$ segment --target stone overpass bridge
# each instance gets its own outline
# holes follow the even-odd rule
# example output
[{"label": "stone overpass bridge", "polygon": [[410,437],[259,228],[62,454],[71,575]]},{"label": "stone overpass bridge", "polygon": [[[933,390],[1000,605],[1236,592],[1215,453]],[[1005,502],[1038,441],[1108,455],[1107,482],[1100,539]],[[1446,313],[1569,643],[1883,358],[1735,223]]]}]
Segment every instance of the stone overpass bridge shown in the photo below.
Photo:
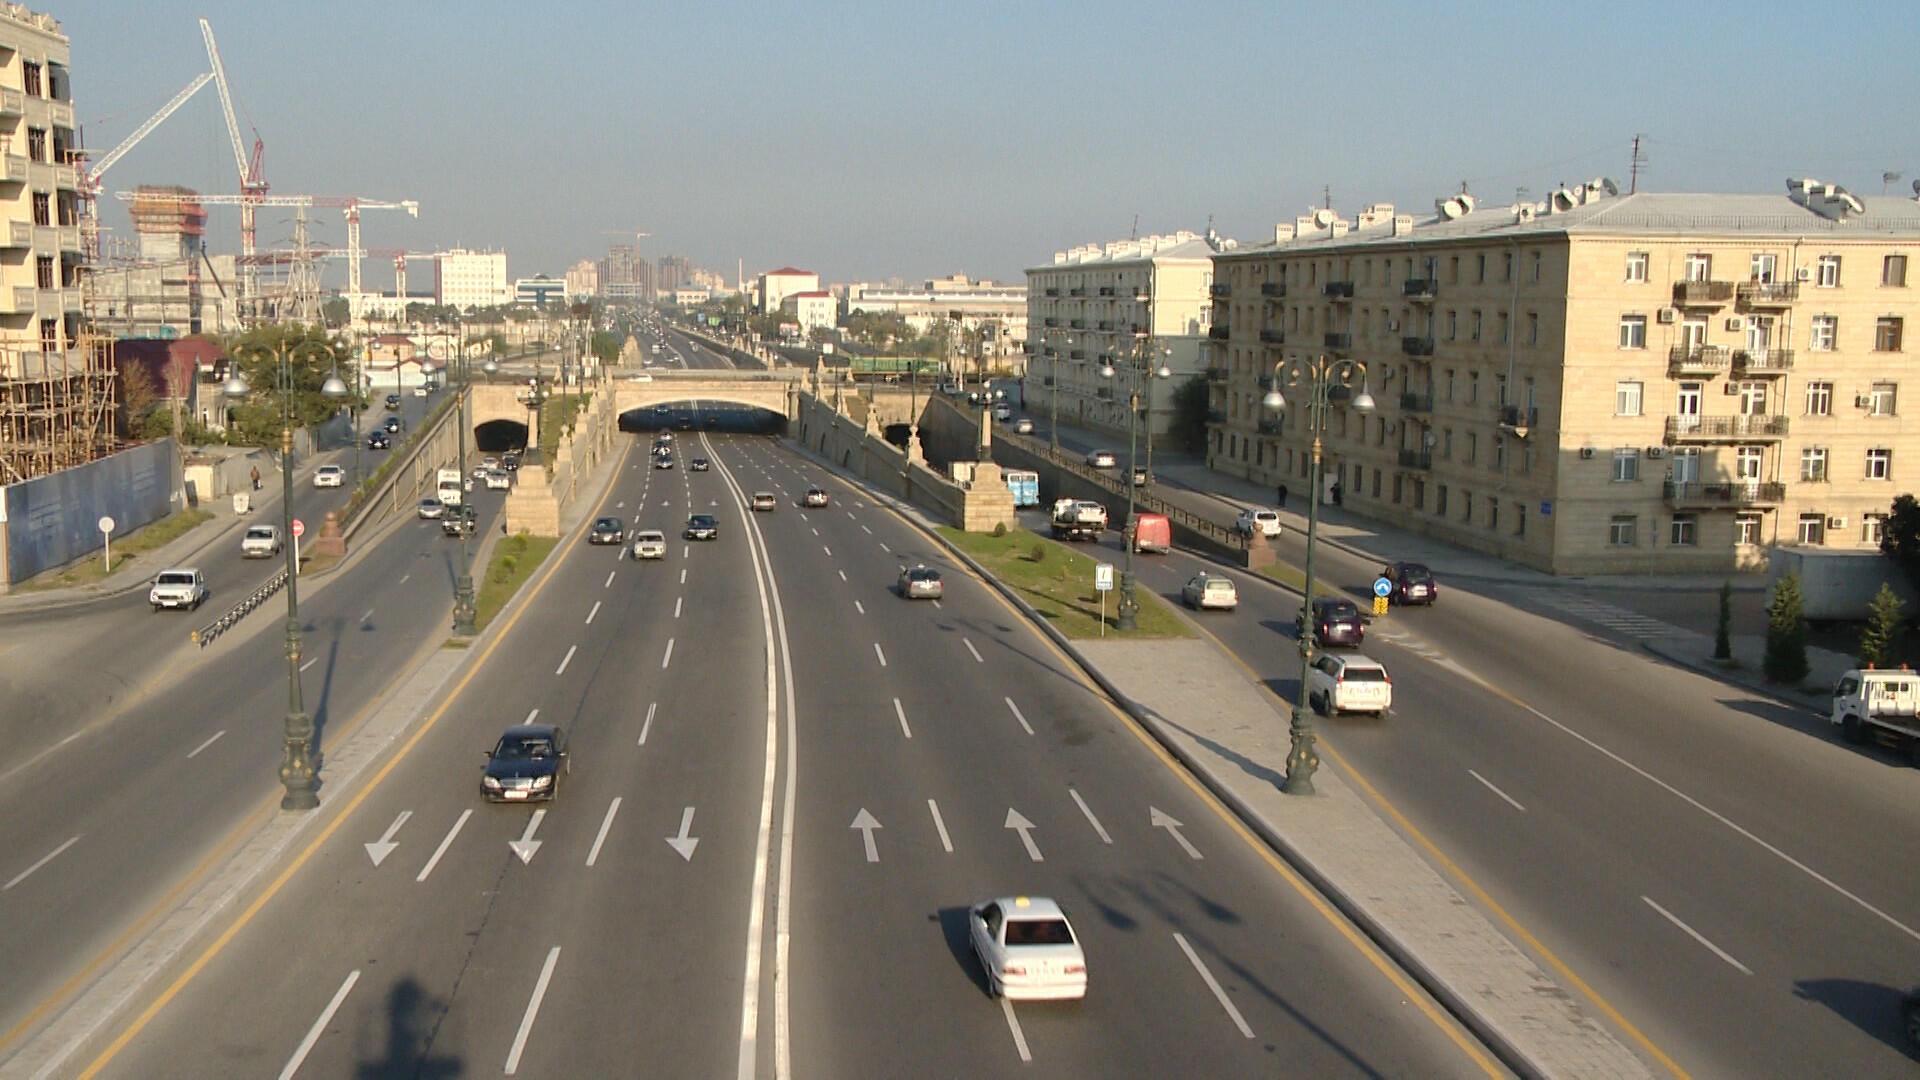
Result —
[{"label": "stone overpass bridge", "polygon": [[[775,371],[694,370],[649,372],[639,380],[630,376],[610,377],[589,390],[596,395],[611,392],[616,415],[666,405],[700,402],[762,409],[792,421],[797,415],[797,394],[805,385],[805,373],[792,368]],[[539,445],[539,416],[528,406],[525,383],[497,382],[472,386],[472,423],[476,444],[489,451],[520,445]]]}]

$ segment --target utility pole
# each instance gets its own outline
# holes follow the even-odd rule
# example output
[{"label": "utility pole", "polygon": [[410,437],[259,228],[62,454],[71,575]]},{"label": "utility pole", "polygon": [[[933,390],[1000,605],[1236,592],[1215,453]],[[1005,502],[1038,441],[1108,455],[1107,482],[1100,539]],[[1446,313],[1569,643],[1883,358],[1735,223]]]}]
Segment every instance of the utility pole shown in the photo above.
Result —
[{"label": "utility pole", "polygon": [[1642,166],[1647,162],[1640,148],[1645,135],[1637,134],[1633,137],[1630,161],[1630,181],[1629,194],[1637,193],[1637,178]]}]

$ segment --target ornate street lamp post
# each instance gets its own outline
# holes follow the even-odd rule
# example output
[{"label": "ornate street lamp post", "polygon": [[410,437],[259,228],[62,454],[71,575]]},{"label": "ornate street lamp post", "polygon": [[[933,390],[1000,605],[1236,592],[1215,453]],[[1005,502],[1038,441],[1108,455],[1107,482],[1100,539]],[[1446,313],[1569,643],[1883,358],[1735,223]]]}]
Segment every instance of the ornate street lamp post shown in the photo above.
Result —
[{"label": "ornate street lamp post", "polygon": [[[1313,795],[1312,775],[1319,765],[1306,690],[1313,655],[1311,606],[1314,592],[1314,559],[1319,505],[1322,491],[1322,437],[1332,403],[1349,401],[1355,412],[1370,414],[1376,404],[1365,386],[1366,364],[1355,359],[1323,355],[1277,361],[1268,382],[1269,388],[1261,402],[1266,409],[1277,412],[1287,407],[1280,386],[1303,389],[1305,398],[1301,418],[1310,437],[1309,505],[1300,636],[1297,644],[1301,660],[1299,685],[1291,719],[1290,734],[1291,746],[1286,761],[1284,791],[1289,794]],[[1356,379],[1362,384],[1357,395],[1352,390]]]},{"label": "ornate street lamp post", "polygon": [[[1168,379],[1172,373],[1164,364],[1157,369],[1146,368],[1146,364],[1154,355],[1150,345],[1143,348],[1137,346],[1127,365],[1128,375],[1129,455],[1125,482],[1127,490],[1127,513],[1122,532],[1123,562],[1115,627],[1123,632],[1137,629],[1138,603],[1133,565],[1135,526],[1135,501],[1137,486],[1134,481],[1136,461],[1138,421],[1140,414],[1142,384],[1145,379],[1150,400],[1151,379]],[[1117,372],[1110,360],[1099,369],[1102,378],[1113,379]]]}]

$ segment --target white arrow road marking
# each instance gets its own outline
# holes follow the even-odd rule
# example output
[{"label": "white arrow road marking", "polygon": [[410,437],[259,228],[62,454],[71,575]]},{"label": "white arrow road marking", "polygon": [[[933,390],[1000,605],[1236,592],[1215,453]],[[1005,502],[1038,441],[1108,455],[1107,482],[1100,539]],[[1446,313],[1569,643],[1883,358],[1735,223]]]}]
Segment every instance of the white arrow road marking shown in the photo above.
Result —
[{"label": "white arrow road marking", "polygon": [[191,759],[195,757],[210,746],[225,734],[225,729],[222,729],[197,746],[194,750],[190,751],[186,758]]},{"label": "white arrow road marking", "polygon": [[452,827],[435,850],[416,878],[416,883],[424,883],[474,812],[470,808],[463,811]]},{"label": "white arrow road marking", "polygon": [[542,845],[542,841],[534,839],[534,835],[546,813],[544,809],[534,810],[521,839],[509,842],[510,848],[520,859],[524,865],[529,863]]},{"label": "white arrow road marking", "polygon": [[1156,808],[1150,807],[1150,821],[1153,827],[1165,828],[1184,850],[1191,859],[1199,860],[1205,858],[1197,849],[1180,831],[1182,823]]},{"label": "white arrow road marking", "polygon": [[897,697],[893,699],[893,705],[900,725],[905,738],[912,739],[912,734],[907,721],[902,704]]},{"label": "white arrow road marking", "polygon": [[874,642],[874,649],[882,667],[887,666],[887,660],[879,642]]},{"label": "white arrow road marking", "polygon": [[875,864],[879,859],[874,831],[882,827],[880,823],[863,807],[856,816],[850,827],[862,831],[866,861]]},{"label": "white arrow road marking", "polygon": [[689,832],[696,808],[689,806],[684,809],[678,836],[664,838],[685,861],[690,861],[699,842],[698,838],[689,837]]},{"label": "white arrow road marking", "polygon": [[1751,976],[1754,972],[1649,897],[1643,895],[1643,901],[1674,925],[1725,962],[1743,974]]},{"label": "white arrow road marking", "polygon": [[1093,813],[1078,791],[1070,786],[1069,790],[1070,795],[1103,843],[1111,845],[1113,840]]},{"label": "white arrow road marking", "polygon": [[350,973],[318,1017],[279,1074],[279,1080],[292,1080],[343,1002],[356,984],[361,972],[356,969]]},{"label": "white arrow road marking", "polygon": [[411,817],[413,811],[407,810],[401,812],[380,837],[379,841],[363,844],[374,866],[378,867],[398,846],[392,839]]},{"label": "white arrow road marking", "polygon": [[669,666],[673,652],[675,642],[675,638],[670,638],[661,663],[661,668],[665,669]]},{"label": "white arrow road marking", "polygon": [[76,835],[63,843],[7,882],[4,886],[0,886],[0,892],[8,891],[57,857],[76,843],[81,837]]},{"label": "white arrow road marking", "polygon": [[1254,1034],[1239,1011],[1227,996],[1223,989],[1181,933],[1175,932],[1173,938],[1182,950],[1232,1021],[1245,1038],[1254,1038]]},{"label": "white arrow road marking", "polygon": [[970,640],[970,638],[963,637],[963,643],[967,649],[978,663],[984,663],[984,659],[977,649]]},{"label": "white arrow road marking", "polygon": [[1003,997],[1000,1003],[1021,1060],[1030,1063],[1032,1058],[1020,1025],[1017,1019],[1010,1000]]},{"label": "white arrow road marking", "polygon": [[1029,735],[1034,735],[1034,731],[1018,707],[1011,698],[1007,697],[1003,699],[1025,732]]},{"label": "white arrow road marking", "polygon": [[518,1029],[504,1068],[505,1075],[512,1075],[516,1073],[526,1042],[549,984],[561,950],[558,945],[550,950],[537,981],[526,1012]]},{"label": "white arrow road marking", "polygon": [[1004,828],[1018,831],[1031,861],[1043,861],[1043,857],[1038,848],[1031,834],[1035,826],[1015,809],[1010,808],[1005,821]]},{"label": "white arrow road marking", "polygon": [[567,652],[555,672],[556,677],[563,674],[577,650],[577,646],[570,646]]},{"label": "white arrow road marking", "polygon": [[594,866],[608,832],[622,801],[621,797],[615,796],[611,801],[602,823],[591,846],[586,862],[587,867]]},{"label": "white arrow road marking", "polygon": [[928,801],[929,809],[945,852],[952,853],[953,849],[948,833],[936,802],[931,797]]},{"label": "white arrow road marking", "polygon": [[585,620],[585,624],[591,624],[602,606],[601,602],[596,601]]},{"label": "white arrow road marking", "polygon": [[637,745],[644,746],[657,709],[657,702],[649,704],[642,730],[639,737]]}]

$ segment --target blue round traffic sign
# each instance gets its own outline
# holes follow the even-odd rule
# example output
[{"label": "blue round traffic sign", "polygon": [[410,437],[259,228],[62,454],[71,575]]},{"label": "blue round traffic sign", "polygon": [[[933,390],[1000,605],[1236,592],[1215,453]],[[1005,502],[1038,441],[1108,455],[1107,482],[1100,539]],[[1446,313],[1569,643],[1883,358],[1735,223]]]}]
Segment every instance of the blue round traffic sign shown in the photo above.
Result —
[{"label": "blue round traffic sign", "polygon": [[1391,581],[1384,577],[1379,577],[1372,583],[1372,590],[1375,597],[1386,598],[1390,596],[1393,587]]}]

